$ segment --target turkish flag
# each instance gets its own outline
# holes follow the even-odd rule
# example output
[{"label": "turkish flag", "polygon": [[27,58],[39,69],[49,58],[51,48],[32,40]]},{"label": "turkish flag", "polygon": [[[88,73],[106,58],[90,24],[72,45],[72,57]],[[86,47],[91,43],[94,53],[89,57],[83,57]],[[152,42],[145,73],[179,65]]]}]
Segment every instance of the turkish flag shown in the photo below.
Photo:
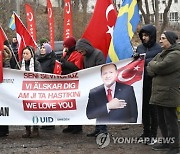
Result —
[{"label": "turkish flag", "polygon": [[50,44],[53,50],[54,50],[54,14],[52,9],[52,5],[50,0],[47,0],[47,4],[48,14],[49,28],[50,42]]},{"label": "turkish flag", "polygon": [[135,60],[125,66],[120,68],[121,69],[118,69],[117,81],[120,82],[125,83],[123,84],[131,85],[136,82],[142,79],[144,68],[144,58],[140,58],[137,60]]},{"label": "turkish flag", "polygon": [[56,74],[61,75],[62,71],[62,68],[60,63],[57,59],[55,62],[55,64],[53,74]]},{"label": "turkish flag", "polygon": [[29,4],[25,4],[26,15],[27,27],[28,30],[30,34],[33,38],[36,42],[36,26],[35,22],[34,13],[32,8]]},{"label": "turkish flag", "polygon": [[93,15],[83,35],[82,34],[82,38],[89,40],[94,47],[101,50],[104,54],[106,58],[107,56],[107,55],[111,39],[113,32],[114,27],[117,17],[117,13],[116,9],[113,5],[113,4],[112,0],[97,0]]},{"label": "turkish flag", "polygon": [[31,47],[36,48],[37,44],[36,46],[36,43],[30,34],[27,29],[22,22],[15,12],[14,13],[15,21],[16,29],[17,37],[19,46],[18,47],[18,53],[19,61],[23,60],[22,59],[22,51],[24,47],[29,46],[33,46]]},{"label": "turkish flag", "polygon": [[84,67],[83,63],[84,59],[83,55],[80,53],[76,51],[73,51],[67,60],[68,61],[74,63],[79,69],[83,69]]},{"label": "turkish flag", "polygon": [[0,84],[3,80],[3,54],[2,53],[4,49],[4,41],[7,40],[7,37],[3,30],[1,26],[0,27]]},{"label": "turkish flag", "polygon": [[63,35],[64,39],[65,40],[70,37],[71,37],[73,32],[72,31],[72,11],[71,4],[71,0],[64,0],[64,4],[65,2],[64,7],[64,31]]}]

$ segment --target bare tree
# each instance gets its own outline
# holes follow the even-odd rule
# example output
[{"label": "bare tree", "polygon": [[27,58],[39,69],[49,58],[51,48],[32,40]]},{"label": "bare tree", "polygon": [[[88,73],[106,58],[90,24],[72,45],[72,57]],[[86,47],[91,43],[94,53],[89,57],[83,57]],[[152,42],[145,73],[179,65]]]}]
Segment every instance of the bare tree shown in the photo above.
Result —
[{"label": "bare tree", "polygon": [[163,18],[163,22],[161,28],[160,33],[162,33],[166,27],[168,23],[168,13],[172,3],[172,0],[169,0],[167,4],[166,3],[166,8],[164,9]]},{"label": "bare tree", "polygon": [[[139,0],[138,2],[139,8],[141,12],[142,16],[144,20],[144,23],[147,24],[151,23],[150,17],[153,16],[151,17],[156,20],[153,21],[153,25],[154,23],[158,29],[160,27],[159,24],[159,4],[157,0],[145,0],[145,7],[142,6],[142,0]],[[166,6],[163,13],[163,19],[161,27],[159,31],[159,34],[161,34],[164,30],[168,24],[168,13],[172,3],[172,0],[167,0],[165,6],[166,4]],[[150,12],[150,6],[152,6],[153,10],[153,12]],[[152,5],[149,4],[151,3]]]},{"label": "bare tree", "polygon": [[87,8],[88,0],[81,0],[83,13],[83,22],[86,23],[87,21],[87,17],[86,19],[87,13]]}]

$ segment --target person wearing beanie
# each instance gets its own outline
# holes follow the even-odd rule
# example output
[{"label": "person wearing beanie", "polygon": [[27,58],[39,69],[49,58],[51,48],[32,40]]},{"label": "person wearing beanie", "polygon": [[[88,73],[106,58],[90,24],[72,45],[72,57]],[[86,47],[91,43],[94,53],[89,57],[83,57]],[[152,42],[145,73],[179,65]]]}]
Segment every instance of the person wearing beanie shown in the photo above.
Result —
[{"label": "person wearing beanie", "polygon": [[149,102],[151,94],[152,83],[152,79],[148,74],[146,68],[146,67],[151,60],[159,53],[163,50],[162,49],[161,46],[157,43],[156,42],[156,27],[151,24],[146,24],[148,25],[143,26],[140,31],[139,33],[139,37],[141,40],[142,44],[141,44],[137,47],[136,52],[138,54],[146,54],[145,59],[144,73],[143,88],[143,96],[142,117],[143,131],[139,138],[140,139],[144,140],[146,143],[144,144],[151,145],[155,143],[156,142],[152,139],[155,138],[156,138],[157,134],[158,125],[157,118],[157,110],[155,105],[153,105],[149,104]]},{"label": "person wearing beanie", "polygon": [[43,43],[40,50],[40,54],[37,59],[40,63],[42,68],[42,72],[49,73],[53,73],[55,63],[56,57],[56,55],[54,51],[52,51],[52,49],[50,45],[51,44],[45,43]]},{"label": "person wearing beanie", "polygon": [[74,37],[69,37],[69,38],[65,40],[63,44],[64,48],[68,48],[69,49],[75,47],[76,43],[76,41]]},{"label": "person wearing beanie", "polygon": [[158,124],[161,131],[162,137],[165,139],[169,139],[172,141],[168,143],[164,141],[160,144],[155,145],[152,149],[155,150],[168,150],[166,154],[175,154],[179,152],[179,133],[177,113],[177,107],[180,106],[180,50],[180,45],[176,42],[178,38],[178,37],[174,32],[170,31],[165,31],[167,32],[162,33],[160,38],[160,42],[161,46],[163,49],[163,51],[155,56],[152,61],[149,62],[147,67],[147,71],[149,75],[153,78],[152,81],[152,92],[150,100],[150,104],[156,105],[157,107],[158,119]]},{"label": "person wearing beanie", "polygon": [[[43,43],[40,49],[40,53],[37,59],[40,63],[42,68],[42,72],[47,73],[53,73],[55,65],[56,58],[56,54],[55,53],[52,49],[51,45],[48,43]],[[55,129],[55,126],[53,125],[51,126],[43,126],[39,129],[43,129],[50,130]]]},{"label": "person wearing beanie", "polygon": [[[63,44],[64,48],[63,51],[63,55],[60,60],[62,69],[62,75],[64,75],[80,70],[84,68],[83,61],[83,55],[75,50],[76,41],[74,37],[70,37],[66,39]],[[80,125],[69,125],[67,128],[63,129],[63,133],[68,133],[77,134],[82,132],[82,126]]]},{"label": "person wearing beanie", "polygon": [[174,32],[168,31],[166,31],[162,34],[164,34],[171,45],[177,44],[176,43],[177,39],[178,41],[178,37]]}]

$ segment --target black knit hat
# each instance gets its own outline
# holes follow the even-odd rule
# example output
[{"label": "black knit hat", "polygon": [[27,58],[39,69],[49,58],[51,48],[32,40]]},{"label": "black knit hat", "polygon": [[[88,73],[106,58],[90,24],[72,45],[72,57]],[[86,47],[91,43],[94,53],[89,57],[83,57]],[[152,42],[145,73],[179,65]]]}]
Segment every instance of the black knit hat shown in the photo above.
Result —
[{"label": "black knit hat", "polygon": [[177,34],[173,33],[175,32],[169,31],[165,31],[164,33],[167,39],[170,43],[171,45],[176,44],[176,40],[178,40],[178,38]]}]

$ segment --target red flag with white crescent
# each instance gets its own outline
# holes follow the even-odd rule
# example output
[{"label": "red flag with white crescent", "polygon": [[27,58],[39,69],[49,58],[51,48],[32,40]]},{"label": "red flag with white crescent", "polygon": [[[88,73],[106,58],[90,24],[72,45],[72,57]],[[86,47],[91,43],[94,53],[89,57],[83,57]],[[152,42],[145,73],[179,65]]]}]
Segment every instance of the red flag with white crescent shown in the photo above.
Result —
[{"label": "red flag with white crescent", "polygon": [[71,0],[64,0],[65,4],[64,5],[64,31],[63,35],[64,39],[65,40],[73,35],[72,24],[72,11],[71,4]]},{"label": "red flag with white crescent", "polygon": [[2,53],[4,49],[4,41],[7,40],[7,37],[1,26],[0,27],[0,84],[3,80],[3,54]]},{"label": "red flag with white crescent", "polygon": [[20,62],[22,59],[22,49],[27,46],[33,46],[31,47],[36,48],[36,46],[37,46],[35,41],[34,40],[31,36],[27,29],[22,22],[16,13],[14,12],[15,21],[16,29],[18,44],[19,45],[18,48],[18,57]]},{"label": "red flag with white crescent", "polygon": [[33,38],[36,42],[36,26],[35,22],[34,13],[32,8],[29,4],[25,4],[26,15],[27,27],[28,30],[30,34]]},{"label": "red flag with white crescent", "polygon": [[117,13],[116,9],[113,4],[112,0],[97,0],[93,15],[83,35],[82,34],[82,38],[89,40],[94,47],[100,49],[104,54],[106,58],[107,56],[111,39],[113,32],[114,27],[117,17]]},{"label": "red flag with white crescent", "polygon": [[142,79],[144,68],[144,59],[140,58],[137,60],[135,60],[125,66],[120,68],[121,69],[118,69],[117,81],[120,82],[124,83],[125,84],[131,85],[136,82]]},{"label": "red flag with white crescent", "polygon": [[50,44],[53,50],[54,50],[54,14],[52,9],[52,5],[50,0],[47,0],[47,4],[48,14],[49,28],[50,42]]},{"label": "red flag with white crescent", "polygon": [[53,74],[56,74],[61,75],[62,72],[62,68],[60,63],[57,59],[55,62]]}]

